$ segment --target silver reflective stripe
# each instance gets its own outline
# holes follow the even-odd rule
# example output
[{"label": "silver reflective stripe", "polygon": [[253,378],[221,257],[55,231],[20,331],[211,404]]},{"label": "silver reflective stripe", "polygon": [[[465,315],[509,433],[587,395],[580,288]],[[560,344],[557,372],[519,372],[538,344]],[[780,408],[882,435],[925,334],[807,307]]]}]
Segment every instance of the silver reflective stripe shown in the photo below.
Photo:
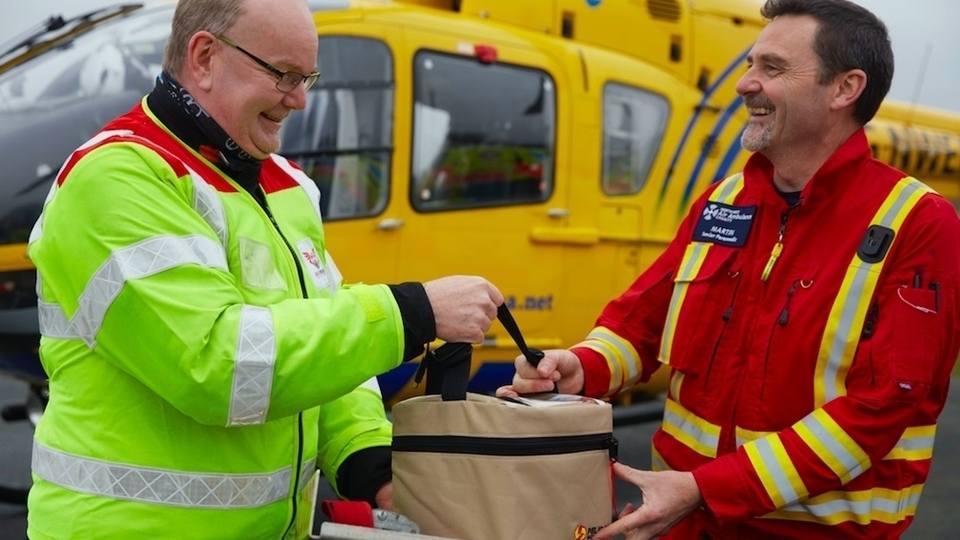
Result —
[{"label": "silver reflective stripe", "polygon": [[40,478],[64,488],[84,493],[124,500],[179,507],[224,508],[247,508],[260,507],[285,499],[289,491],[292,468],[286,467],[271,473],[254,474],[193,473],[135,466],[87,458],[52,449],[42,445],[35,440],[33,447],[32,470]]},{"label": "silver reflective stripe", "polygon": [[298,489],[301,490],[306,486],[317,469],[316,458],[313,458],[304,463],[301,471]]},{"label": "silver reflective stripe", "polygon": [[[828,352],[823,379],[823,398],[817,392],[815,403],[818,407],[840,396],[845,386],[846,373],[854,353],[854,344],[858,342],[866,316],[856,316],[858,309],[865,314],[877,283],[877,275],[884,264],[884,260],[873,263],[865,262],[857,256],[851,266],[856,271],[852,276],[848,274],[841,286],[840,293],[843,299],[839,297],[831,311],[822,345],[821,358],[825,348]],[[896,232],[899,226],[923,194],[930,191],[928,187],[916,180],[908,177],[900,181],[883,204],[892,203],[881,216],[882,206],[872,222]],[[834,315],[839,305],[840,311]]]},{"label": "silver reflective stripe", "polygon": [[720,427],[710,423],[687,410],[678,402],[669,398],[665,402],[664,415],[662,425],[662,429],[692,450],[707,457],[716,457],[719,444]]},{"label": "silver reflective stripe", "polygon": [[[783,518],[782,512],[795,512],[808,514],[814,516],[827,523],[832,524],[848,521],[853,521],[863,525],[876,521],[887,523],[896,523],[902,520],[904,516],[914,514],[920,499],[920,493],[911,493],[904,491],[901,498],[895,499],[874,495],[868,498],[851,498],[859,493],[831,492],[815,499],[823,499],[829,496],[834,499],[819,503],[808,502],[790,505],[783,508],[775,517]],[[891,516],[896,519],[877,519],[882,515]],[[869,495],[870,491],[860,492]]]},{"label": "silver reflective stripe", "polygon": [[228,233],[224,207],[220,198],[212,187],[208,184],[193,170],[188,167],[194,187],[193,208],[209,225],[213,229],[220,240],[222,246],[226,249],[228,245]]},{"label": "silver reflective stripe", "polygon": [[754,441],[755,447],[766,467],[766,472],[775,484],[780,495],[786,504],[792,504],[798,501],[800,497],[787,477],[784,468],[780,464],[768,437],[764,437]]},{"label": "silver reflective stripe", "polygon": [[272,315],[268,308],[251,306],[244,306],[241,311],[239,332],[232,391],[231,393],[228,426],[237,426],[265,423],[269,404],[276,359],[276,343]]},{"label": "silver reflective stripe", "polygon": [[94,274],[79,298],[79,306],[72,319],[68,319],[59,304],[38,302],[40,329],[42,335],[55,338],[82,338],[91,349],[95,346],[97,333],[113,300],[118,296],[126,281],[148,277],[176,267],[192,264],[228,270],[223,247],[207,236],[193,235],[181,237],[165,235],[148,239],[113,253]]},{"label": "silver reflective stripe", "polygon": [[[799,422],[809,430],[813,437],[836,461],[841,470],[837,470],[832,466],[833,471],[846,482],[861,475],[865,470],[861,462],[828,428],[817,416],[816,412],[809,415]],[[823,460],[829,464],[828,456],[822,455],[822,451],[819,451],[808,442],[808,446]],[[857,452],[861,454],[869,466],[869,458],[860,448],[856,448]],[[848,437],[846,433],[840,431],[844,437]],[[849,439],[852,444],[856,443]]]}]

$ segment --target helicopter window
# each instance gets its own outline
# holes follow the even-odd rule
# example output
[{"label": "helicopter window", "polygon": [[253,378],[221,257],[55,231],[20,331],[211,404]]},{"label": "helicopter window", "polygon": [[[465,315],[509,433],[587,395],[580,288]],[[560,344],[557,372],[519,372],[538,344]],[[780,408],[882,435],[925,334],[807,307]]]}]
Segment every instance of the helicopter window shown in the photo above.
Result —
[{"label": "helicopter window", "polygon": [[35,60],[9,70],[0,76],[0,112],[5,112],[51,107],[83,100],[129,98],[132,104],[153,87],[155,77],[161,72],[160,62],[165,41],[169,35],[172,9],[167,9],[139,12],[104,24],[95,31],[80,34],[44,52]]},{"label": "helicopter window", "polygon": [[553,189],[553,166],[555,142],[556,95],[554,81],[542,71],[503,64],[482,64],[473,59],[421,51],[414,58],[414,78],[415,92],[412,167],[411,200],[416,210],[427,211],[541,202],[549,198]]},{"label": "helicopter window", "polygon": [[602,186],[603,192],[608,195],[627,195],[639,192],[645,184],[665,130],[669,113],[669,103],[661,96],[646,91],[616,83],[609,83],[604,87],[603,100],[603,157]]},{"label": "helicopter window", "polygon": [[334,220],[369,217],[381,213],[387,205],[392,149],[392,129],[394,84],[392,59],[389,49],[382,41],[366,38],[326,35],[319,38],[319,70],[322,74],[319,80],[307,93],[307,107],[302,111],[294,111],[284,123],[280,153],[296,161],[317,184],[321,192],[321,212],[325,220]]}]

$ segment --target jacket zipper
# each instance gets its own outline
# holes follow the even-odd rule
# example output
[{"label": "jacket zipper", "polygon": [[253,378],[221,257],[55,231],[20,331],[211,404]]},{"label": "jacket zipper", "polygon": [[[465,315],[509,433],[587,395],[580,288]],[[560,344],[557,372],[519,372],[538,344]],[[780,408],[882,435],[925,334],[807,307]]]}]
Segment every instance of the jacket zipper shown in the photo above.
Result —
[{"label": "jacket zipper", "polygon": [[[291,501],[292,505],[292,511],[290,523],[281,538],[285,538],[294,527],[296,523],[298,507],[298,500],[303,457],[303,414],[302,411],[297,414],[297,436],[298,440],[297,447],[297,457],[296,466],[294,472],[294,487]],[[296,252],[285,237],[268,206],[264,195],[263,205],[259,204],[263,209],[268,218],[291,255],[297,272],[302,298],[308,298],[303,271],[298,261]]]},{"label": "jacket zipper", "polygon": [[732,274],[728,273],[728,278],[737,280],[728,306],[721,317],[722,321],[722,325],[720,333],[714,344],[705,374],[704,379],[704,388],[708,387],[710,377],[716,356],[729,322],[732,317],[733,307],[739,288],[742,273],[738,271]]},{"label": "jacket zipper", "polygon": [[402,435],[393,437],[392,448],[393,452],[414,452],[503,456],[534,456],[570,454],[598,450],[607,450],[611,460],[618,460],[618,441],[611,432],[582,435],[514,438],[510,437],[489,437],[438,435]]},{"label": "jacket zipper", "polygon": [[766,282],[774,266],[782,252],[784,246],[783,242],[786,230],[788,219],[793,210],[797,206],[791,206],[786,211],[781,213],[780,227],[779,230],[778,239],[771,251],[770,257],[761,275],[761,280]]},{"label": "jacket zipper", "polygon": [[786,300],[779,316],[776,322],[770,331],[764,357],[764,363],[761,375],[761,385],[759,397],[762,401],[764,394],[766,373],[769,360],[770,349],[777,326],[786,326],[789,320],[789,308],[791,301],[793,295],[802,281],[798,279],[794,281],[787,293]]}]

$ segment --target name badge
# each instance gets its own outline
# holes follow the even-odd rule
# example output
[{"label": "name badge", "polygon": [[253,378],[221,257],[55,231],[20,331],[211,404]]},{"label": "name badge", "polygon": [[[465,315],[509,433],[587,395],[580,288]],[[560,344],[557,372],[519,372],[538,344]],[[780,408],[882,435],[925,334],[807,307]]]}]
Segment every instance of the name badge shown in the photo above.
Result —
[{"label": "name badge", "polygon": [[696,225],[693,237],[693,241],[709,242],[721,245],[739,247],[744,245],[752,224],[756,209],[756,206],[745,207],[728,205],[716,202],[708,202],[701,215]]}]

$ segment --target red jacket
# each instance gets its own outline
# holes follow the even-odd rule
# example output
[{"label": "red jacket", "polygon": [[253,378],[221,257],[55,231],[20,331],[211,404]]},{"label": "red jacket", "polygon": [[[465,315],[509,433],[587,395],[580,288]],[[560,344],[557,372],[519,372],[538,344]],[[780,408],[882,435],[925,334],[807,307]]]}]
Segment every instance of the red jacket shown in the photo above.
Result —
[{"label": "red jacket", "polygon": [[[952,368],[960,351],[960,226],[955,208],[938,194],[915,191],[916,206],[888,233],[869,226],[881,216],[895,216],[900,202],[880,208],[904,174],[871,158],[864,132],[860,129],[821,167],[801,193],[801,202],[792,209],[772,185],[773,166],[764,156],[755,153],[744,168],[742,189],[723,206],[717,184],[696,202],[670,246],[626,292],[607,305],[588,339],[573,348],[585,368],[587,395],[611,396],[650,377],[664,362],[673,370],[664,421],[653,439],[653,467],[693,472],[706,504],[667,535],[686,538],[705,533],[711,538],[897,538],[913,518],[930,465],[936,421],[944,405]],[[764,281],[763,276],[782,233],[781,249]],[[880,262],[863,262],[879,255]]]}]

